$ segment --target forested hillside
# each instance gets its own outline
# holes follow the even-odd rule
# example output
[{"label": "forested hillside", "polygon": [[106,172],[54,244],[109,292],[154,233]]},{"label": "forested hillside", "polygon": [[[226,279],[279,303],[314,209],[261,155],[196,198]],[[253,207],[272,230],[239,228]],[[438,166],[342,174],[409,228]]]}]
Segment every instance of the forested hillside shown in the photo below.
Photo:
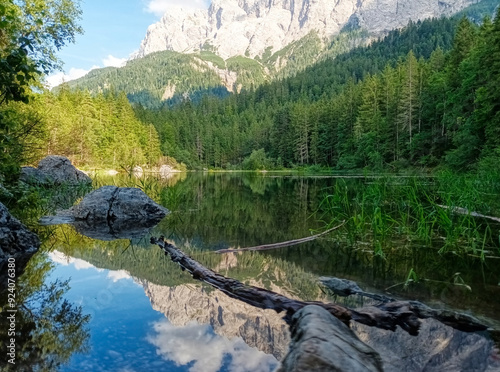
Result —
[{"label": "forested hillside", "polygon": [[0,112],[7,120],[21,124],[25,132],[13,133],[23,139],[24,157],[28,163],[35,163],[48,154],[66,155],[76,166],[95,167],[131,168],[135,165],[150,166],[157,165],[161,155],[158,134],[152,125],[145,125],[137,119],[131,106],[124,93],[92,96],[86,91],[71,92],[64,86],[57,96],[48,92],[32,98],[30,104],[18,103],[5,106]]},{"label": "forested hillside", "polygon": [[429,166],[446,165],[461,170],[473,168],[480,159],[485,163],[499,156],[499,106],[498,87],[500,83],[500,18],[496,17],[494,22],[486,19],[480,27],[465,18],[458,20],[439,19],[409,24],[404,30],[392,32],[382,40],[313,66],[291,78],[271,82],[251,91],[244,91],[221,100],[205,96],[199,105],[187,100],[175,108],[152,111],[137,106],[136,112],[143,122],[154,124],[158,130],[163,152],[193,167],[231,167],[241,165],[250,168],[265,168],[302,165],[320,165],[345,169],[369,167],[401,169],[410,166]]},{"label": "forested hillside", "polygon": [[67,83],[70,88],[76,88],[80,90],[87,90],[92,94],[103,93],[109,91],[125,92],[131,102],[137,102],[147,107],[154,108],[161,106],[161,102],[186,94],[211,91],[217,96],[223,97],[229,93],[217,73],[217,68],[225,68],[225,61],[211,53],[207,52],[197,56],[166,51],[154,53],[143,58],[129,61],[126,66],[121,68],[111,67],[91,71],[84,77]]},{"label": "forested hillside", "polygon": [[[276,78],[285,78],[293,75],[322,58],[340,54],[367,40],[367,34],[359,30],[349,30],[340,34],[328,46],[313,32],[274,53],[266,53],[262,58],[252,59],[245,56],[236,56],[224,60],[213,52],[208,44],[200,53],[184,54],[172,51],[155,52],[142,58],[128,61],[126,66],[120,68],[112,67],[92,70],[86,76],[66,83],[72,90],[88,90],[91,94],[104,93],[110,91],[124,91],[131,103],[138,103],[147,108],[156,109],[164,105],[172,107],[188,97],[193,102],[199,102],[202,96],[209,95],[219,98],[225,98],[230,92],[237,93],[241,90],[259,86]],[[61,88],[55,88],[56,92]]]}]

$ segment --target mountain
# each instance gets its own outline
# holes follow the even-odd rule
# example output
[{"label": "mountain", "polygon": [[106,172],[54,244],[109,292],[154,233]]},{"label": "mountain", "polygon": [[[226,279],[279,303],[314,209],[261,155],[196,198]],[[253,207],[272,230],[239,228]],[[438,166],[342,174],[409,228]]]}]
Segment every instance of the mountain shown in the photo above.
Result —
[{"label": "mountain", "polygon": [[185,10],[177,8],[164,15],[160,22],[150,26],[138,52],[124,67],[93,70],[84,77],[67,83],[71,88],[86,89],[93,94],[112,89],[126,92],[130,101],[151,108],[176,104],[188,97],[193,101],[198,101],[206,94],[219,97],[261,85],[272,80],[292,76],[319,61],[332,58],[388,34],[388,30],[406,25],[408,21],[453,14],[460,10],[477,21],[485,14],[491,14],[493,6],[498,6],[498,0],[448,0],[444,1],[430,0],[415,2],[408,0],[337,0],[328,4],[326,0],[305,0],[299,1],[279,0],[275,2],[223,0],[215,0],[208,10]]},{"label": "mountain", "polygon": [[408,0],[275,0],[214,0],[208,10],[188,10],[177,8],[165,14],[159,22],[150,26],[138,52],[137,57],[141,57],[154,52],[166,50],[189,53],[210,49],[224,59],[240,55],[252,58],[261,57],[266,53],[274,53],[315,31],[321,40],[329,40],[347,26],[359,27],[374,35],[381,35],[393,29],[405,26],[409,20],[415,21],[434,17],[449,16],[478,1],[474,0],[424,0],[420,1]]},{"label": "mountain", "polygon": [[[209,324],[216,334],[231,340],[241,338],[246,344],[281,360],[287,350],[289,339],[288,327],[282,319],[282,315],[269,310],[262,310],[237,301],[218,291],[208,290],[198,285],[184,285],[169,287],[153,284],[143,280],[136,280],[144,289],[154,309],[164,314],[170,324],[163,328],[167,340],[177,336],[175,343],[182,343],[182,328],[186,334],[191,327],[201,331],[203,325]],[[499,362],[490,357],[494,347],[493,342],[480,334],[461,332],[432,319],[426,319],[421,321],[421,328],[418,336],[412,336],[401,329],[394,331],[378,329],[351,321],[351,327],[361,341],[369,345],[379,353],[384,365],[384,370],[390,372],[403,371],[449,371],[470,370],[490,372],[497,370]],[[162,352],[169,355],[175,355],[174,342],[155,343],[163,346]],[[319,300],[327,303],[326,297]],[[365,305],[371,304],[366,300]]]}]

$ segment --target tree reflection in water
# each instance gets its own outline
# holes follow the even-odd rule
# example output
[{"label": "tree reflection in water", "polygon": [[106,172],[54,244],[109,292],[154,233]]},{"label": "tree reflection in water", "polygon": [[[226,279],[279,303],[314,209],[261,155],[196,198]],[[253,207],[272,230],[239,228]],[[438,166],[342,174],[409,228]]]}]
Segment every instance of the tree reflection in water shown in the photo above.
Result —
[{"label": "tree reflection in water", "polygon": [[[46,279],[52,268],[45,254],[39,251],[28,264],[23,275],[18,278],[16,285],[15,339],[16,351],[15,364],[8,363],[8,353],[2,353],[0,359],[3,365],[3,371],[54,371],[67,362],[74,353],[88,352],[90,335],[87,326],[91,316],[82,314],[82,307],[72,304],[63,297],[69,289],[69,280],[65,281],[57,280],[49,283]],[[7,289],[2,287],[0,327],[0,342],[4,345],[8,345],[12,336],[2,330],[9,330],[10,322],[6,317],[12,313],[7,313]]]}]

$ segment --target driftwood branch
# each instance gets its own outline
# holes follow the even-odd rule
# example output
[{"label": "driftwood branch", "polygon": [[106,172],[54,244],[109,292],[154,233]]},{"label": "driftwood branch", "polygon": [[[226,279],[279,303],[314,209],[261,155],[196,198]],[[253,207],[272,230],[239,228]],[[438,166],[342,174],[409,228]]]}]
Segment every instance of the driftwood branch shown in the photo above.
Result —
[{"label": "driftwood branch", "polygon": [[296,245],[306,242],[314,240],[333,231],[338,229],[344,225],[346,221],[343,221],[340,225],[336,226],[318,234],[312,235],[308,237],[282,242],[275,243],[243,248],[233,249],[221,249],[213,252],[221,254],[224,253],[229,253],[247,251],[258,251],[275,249],[285,247]]},{"label": "driftwood branch", "polygon": [[420,319],[434,318],[456,329],[469,332],[486,330],[488,328],[471,317],[461,314],[432,309],[420,303],[413,301],[396,301],[392,300],[375,305],[356,310],[336,304],[313,301],[298,301],[265,289],[253,286],[247,286],[237,280],[223,276],[205,267],[184,253],[173,245],[165,241],[162,236],[158,239],[151,237],[151,243],[157,245],[169,255],[172,261],[178,263],[182,270],[187,270],[195,279],[203,281],[220,290],[231,297],[262,309],[272,309],[279,313],[285,312],[285,321],[290,322],[293,315],[307,305],[318,305],[343,322],[348,325],[351,320],[367,325],[394,331],[399,326],[412,335],[417,335],[420,327]]},{"label": "driftwood branch", "polygon": [[[487,326],[483,325],[475,318],[466,314],[454,312],[449,310],[433,309],[418,301],[406,301],[408,309],[420,319],[432,318],[437,320],[448,326],[464,331],[470,332],[487,330]],[[357,295],[374,299],[390,306],[394,303],[401,303],[394,299],[383,295],[366,292],[361,289],[355,282],[349,280],[332,277],[319,277],[320,282],[337,295],[345,297],[352,295]]]},{"label": "driftwood branch", "polygon": [[452,207],[444,205],[439,205],[438,203],[438,206],[444,209],[450,210],[453,213],[464,215],[469,215],[473,217],[476,217],[488,219],[496,222],[500,222],[500,218],[481,214],[473,211],[470,211],[467,209],[459,207]]}]

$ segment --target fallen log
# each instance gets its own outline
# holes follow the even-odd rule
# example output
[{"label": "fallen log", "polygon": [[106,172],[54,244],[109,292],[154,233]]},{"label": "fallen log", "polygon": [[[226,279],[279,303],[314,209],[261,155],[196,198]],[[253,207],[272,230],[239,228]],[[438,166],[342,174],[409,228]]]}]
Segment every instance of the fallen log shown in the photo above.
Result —
[{"label": "fallen log", "polygon": [[327,371],[358,372],[382,372],[383,368],[381,357],[377,352],[358,338],[350,328],[319,306],[309,305],[300,310],[294,315],[290,326],[291,338],[288,352],[276,372]]},{"label": "fallen log", "polygon": [[229,253],[247,251],[258,251],[275,249],[285,247],[301,244],[305,242],[311,241],[316,239],[333,231],[338,229],[344,225],[346,221],[343,221],[340,225],[336,226],[325,231],[324,232],[307,237],[288,241],[275,243],[256,246],[248,247],[233,249],[221,249],[213,252],[221,254],[224,253]]},{"label": "fallen log", "polygon": [[441,208],[449,210],[453,213],[464,215],[469,215],[473,217],[476,217],[488,219],[500,223],[500,218],[492,216],[484,215],[477,212],[471,211],[467,209],[459,207],[454,207],[443,205],[437,204],[437,206],[441,207]]},{"label": "fallen log", "polygon": [[434,318],[458,330],[469,332],[486,330],[487,326],[481,324],[473,318],[463,314],[449,313],[431,309],[420,303],[413,301],[393,301],[385,302],[355,310],[337,304],[314,301],[305,301],[295,300],[274,292],[258,287],[245,285],[239,281],[219,274],[205,267],[184,253],[172,244],[165,241],[162,236],[158,239],[151,237],[151,243],[159,246],[166,254],[184,270],[188,271],[194,279],[203,281],[220,290],[231,297],[256,307],[264,309],[272,309],[279,313],[285,312],[284,320],[290,324],[292,318],[295,313],[307,305],[316,305],[321,307],[348,326],[351,320],[367,325],[383,329],[395,331],[398,325],[411,335],[417,335],[421,324],[419,319]]}]

